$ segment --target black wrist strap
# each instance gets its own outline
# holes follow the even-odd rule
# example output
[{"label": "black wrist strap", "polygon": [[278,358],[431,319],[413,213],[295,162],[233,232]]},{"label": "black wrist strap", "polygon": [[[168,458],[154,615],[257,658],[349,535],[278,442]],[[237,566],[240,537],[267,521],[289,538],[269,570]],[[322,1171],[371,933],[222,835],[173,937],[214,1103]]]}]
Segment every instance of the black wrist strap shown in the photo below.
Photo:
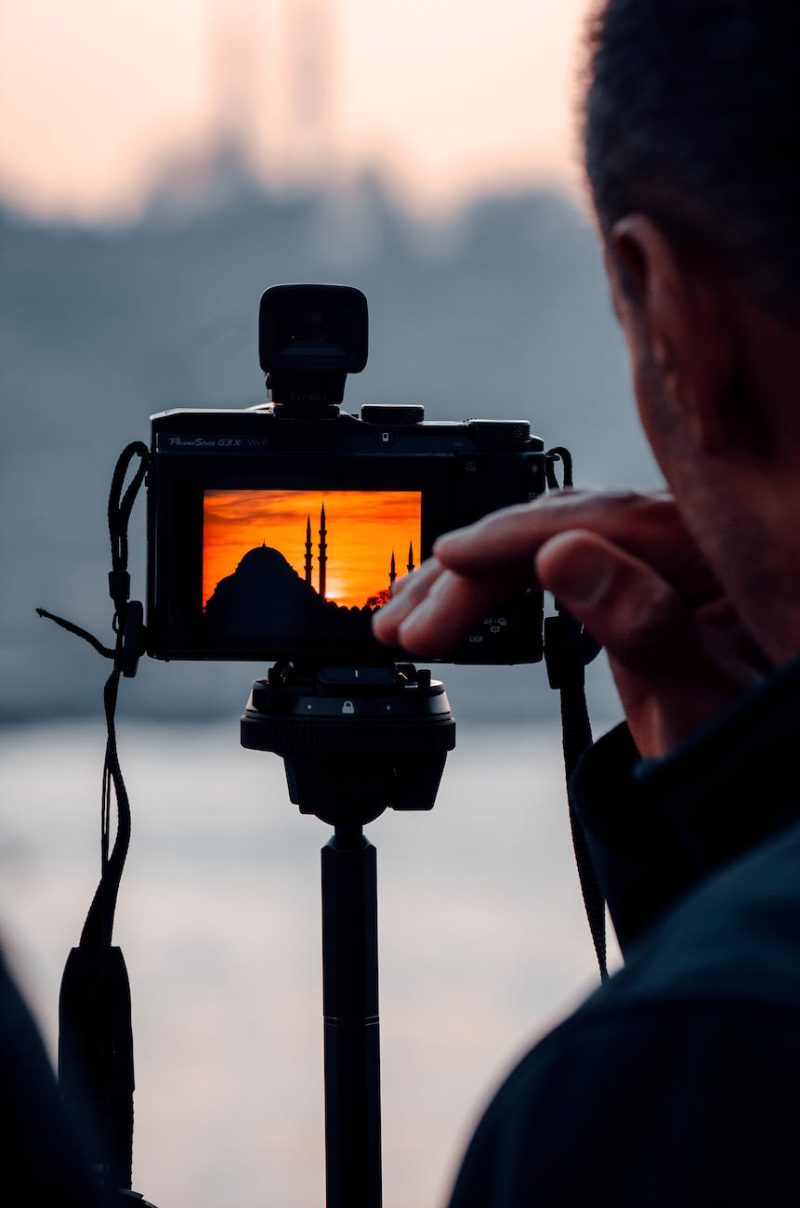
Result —
[{"label": "black wrist strap", "polygon": [[[112,944],[115,909],[131,833],[130,805],[118,757],[115,720],[120,678],[134,676],[144,645],[143,609],[138,601],[129,601],[128,526],[133,506],[146,474],[149,454],[146,445],[135,442],[122,451],[115,468],[107,506],[111,554],[109,592],[114,605],[114,645],[106,646],[81,627],[39,608],[37,612],[90,644],[100,654],[114,662],[103,692],[107,737],[101,792],[101,876],[81,933],[79,946],[71,951],[63,975],[59,1006],[59,1079],[62,1092],[74,1117],[83,1124],[89,1153],[100,1186],[110,1196],[131,1188],[134,1080],[130,990],[122,951]],[[116,828],[111,846],[111,800],[116,801]],[[128,487],[124,487],[131,467],[139,459]]]}]

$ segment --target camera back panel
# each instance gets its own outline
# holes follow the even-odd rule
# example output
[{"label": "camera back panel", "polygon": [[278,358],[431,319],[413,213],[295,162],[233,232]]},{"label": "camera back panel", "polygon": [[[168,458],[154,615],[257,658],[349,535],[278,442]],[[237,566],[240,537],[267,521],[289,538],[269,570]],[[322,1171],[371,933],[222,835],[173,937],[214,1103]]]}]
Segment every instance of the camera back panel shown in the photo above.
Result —
[{"label": "camera back panel", "polygon": [[[161,659],[271,660],[284,657],[312,659],[334,665],[386,663],[394,655],[372,637],[371,615],[389,599],[394,581],[428,557],[437,537],[503,507],[534,499],[545,491],[544,446],[523,421],[424,422],[422,407],[364,406],[361,415],[283,416],[267,406],[246,410],[176,410],[152,417],[152,458],[148,481],[148,654]],[[532,588],[485,618],[443,662],[477,664],[536,662],[542,658],[542,595]]]}]

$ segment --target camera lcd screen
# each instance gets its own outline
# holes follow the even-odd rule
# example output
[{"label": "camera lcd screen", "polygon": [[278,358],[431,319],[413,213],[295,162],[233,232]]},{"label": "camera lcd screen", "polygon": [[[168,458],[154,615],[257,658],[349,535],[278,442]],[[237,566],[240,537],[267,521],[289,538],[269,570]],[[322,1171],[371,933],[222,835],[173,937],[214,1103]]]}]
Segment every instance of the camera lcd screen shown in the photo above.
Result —
[{"label": "camera lcd screen", "polygon": [[203,496],[202,605],[204,631],[211,642],[227,635],[264,634],[289,638],[294,634],[312,634],[318,639],[344,643],[360,638],[369,628],[370,616],[389,599],[393,582],[419,562],[422,524],[422,493],[418,491],[348,490],[233,490],[204,490]]}]

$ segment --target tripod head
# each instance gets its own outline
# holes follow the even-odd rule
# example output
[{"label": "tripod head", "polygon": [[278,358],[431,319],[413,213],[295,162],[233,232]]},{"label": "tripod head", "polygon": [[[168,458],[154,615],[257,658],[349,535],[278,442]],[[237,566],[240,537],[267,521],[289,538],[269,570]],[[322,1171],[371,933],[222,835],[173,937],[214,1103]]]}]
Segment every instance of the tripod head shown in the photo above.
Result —
[{"label": "tripod head", "polygon": [[455,725],[443,684],[409,663],[372,667],[329,667],[285,661],[273,665],[266,679],[255,680],[241,724],[241,743],[245,748],[274,752],[284,758],[290,799],[304,814],[311,814],[336,827],[362,827],[389,808],[400,810],[430,810],[434,804],[448,752],[455,747]]}]

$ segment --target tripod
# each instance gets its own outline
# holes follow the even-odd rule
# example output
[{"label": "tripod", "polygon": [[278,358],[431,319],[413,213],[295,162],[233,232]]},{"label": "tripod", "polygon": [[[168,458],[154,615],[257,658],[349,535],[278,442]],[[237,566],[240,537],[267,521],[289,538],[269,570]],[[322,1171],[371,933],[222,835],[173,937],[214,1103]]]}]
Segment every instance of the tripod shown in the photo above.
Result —
[{"label": "tripod", "polygon": [[360,668],[277,663],[265,679],[255,681],[241,724],[241,743],[246,748],[277,753],[284,758],[290,798],[304,812],[334,826],[334,834],[321,851],[326,1185],[326,1208],[379,1208],[382,1202],[376,850],[363,833],[363,827],[389,808],[400,810],[432,809],[448,753],[455,746],[455,726],[443,684],[409,664]]}]

